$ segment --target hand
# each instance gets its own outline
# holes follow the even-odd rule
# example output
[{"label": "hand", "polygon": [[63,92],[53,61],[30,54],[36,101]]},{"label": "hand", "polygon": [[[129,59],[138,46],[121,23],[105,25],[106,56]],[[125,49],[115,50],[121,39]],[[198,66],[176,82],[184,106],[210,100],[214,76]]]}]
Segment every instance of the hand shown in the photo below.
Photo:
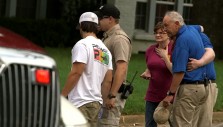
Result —
[{"label": "hand", "polygon": [[163,105],[164,107],[168,107],[171,103],[172,101],[173,103],[173,100],[174,96],[166,96],[163,101]]},{"label": "hand", "polygon": [[193,58],[189,58],[189,61],[187,65],[187,71],[192,71],[200,67],[201,65],[202,67],[202,65],[201,61],[198,60]]},{"label": "hand", "polygon": [[143,72],[140,76],[142,78],[148,80],[151,78],[151,74],[148,72],[147,71]]},{"label": "hand", "polygon": [[168,47],[167,45],[166,49],[162,49],[158,48],[155,49],[157,54],[163,59],[168,58]]},{"label": "hand", "polygon": [[114,106],[115,108],[115,103],[116,99],[115,98],[111,98],[110,100],[108,97],[105,103],[105,105],[108,110],[113,108]]}]

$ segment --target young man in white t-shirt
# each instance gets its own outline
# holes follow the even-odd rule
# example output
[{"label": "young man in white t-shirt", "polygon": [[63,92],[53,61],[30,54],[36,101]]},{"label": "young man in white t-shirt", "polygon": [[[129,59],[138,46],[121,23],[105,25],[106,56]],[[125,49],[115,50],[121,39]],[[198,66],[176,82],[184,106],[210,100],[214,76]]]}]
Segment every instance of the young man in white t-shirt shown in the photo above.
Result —
[{"label": "young man in white t-shirt", "polygon": [[62,96],[68,96],[68,100],[75,106],[79,108],[89,122],[91,127],[96,127],[97,125],[98,113],[103,101],[101,91],[103,88],[103,92],[106,91],[108,92],[110,90],[112,79],[112,57],[110,52],[100,39],[97,38],[96,35],[98,31],[98,18],[95,13],[89,12],[84,12],[80,17],[79,21],[80,33],[83,39],[79,40],[74,46],[72,50],[72,67],[64,87],[62,91]]}]

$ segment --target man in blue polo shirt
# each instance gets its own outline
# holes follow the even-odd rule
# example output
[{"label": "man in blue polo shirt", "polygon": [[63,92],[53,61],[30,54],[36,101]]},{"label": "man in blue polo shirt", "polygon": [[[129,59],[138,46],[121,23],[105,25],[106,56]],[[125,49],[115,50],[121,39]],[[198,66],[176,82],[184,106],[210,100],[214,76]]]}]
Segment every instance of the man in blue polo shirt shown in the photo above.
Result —
[{"label": "man in blue polo shirt", "polygon": [[[212,123],[213,109],[216,102],[218,91],[217,85],[215,81],[216,79],[216,74],[214,64],[214,63],[212,60],[206,67],[206,75],[209,80],[208,83],[210,84],[207,86],[209,91],[207,99],[205,103],[203,104],[198,117],[194,117],[198,119],[193,119],[198,122],[197,123],[198,127],[203,127],[207,126],[208,127],[212,127]],[[204,63],[202,60],[198,60],[196,59],[190,58],[190,62],[188,63],[187,70],[190,71],[194,70],[195,69],[204,65]],[[200,33],[200,35],[202,39],[204,46],[205,50],[209,50],[215,52],[213,51],[213,47],[209,39],[206,34],[202,33]]]},{"label": "man in blue polo shirt", "polygon": [[[205,51],[201,37],[199,32],[195,28],[186,26],[182,17],[180,14],[174,11],[171,11],[166,13],[163,19],[163,22],[166,28],[167,32],[170,37],[176,37],[175,47],[172,54],[173,72],[173,78],[169,92],[168,91],[167,96],[164,100],[163,106],[168,106],[173,100],[174,94],[175,96],[175,99],[173,107],[173,126],[178,127],[195,126],[198,122],[195,117],[199,116],[199,112],[202,106],[206,100],[208,93],[207,89],[204,84],[206,84],[204,80],[206,76],[206,66],[203,66],[192,71],[187,71],[187,64],[190,58],[199,59],[203,56]],[[177,90],[177,95],[175,95],[176,92]]]}]

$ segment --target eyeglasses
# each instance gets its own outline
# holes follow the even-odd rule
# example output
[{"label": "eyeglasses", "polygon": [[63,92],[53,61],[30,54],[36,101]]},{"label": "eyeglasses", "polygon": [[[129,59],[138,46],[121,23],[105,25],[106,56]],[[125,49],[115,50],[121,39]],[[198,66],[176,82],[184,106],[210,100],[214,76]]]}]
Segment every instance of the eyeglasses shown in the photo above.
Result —
[{"label": "eyeglasses", "polygon": [[158,35],[167,34],[166,32],[165,32],[154,32],[154,35],[160,34]]},{"label": "eyeglasses", "polygon": [[103,16],[102,19],[111,17],[109,16]]},{"label": "eyeglasses", "polygon": [[100,17],[99,20],[106,19],[104,18],[109,18],[111,16],[102,16],[104,17]]}]

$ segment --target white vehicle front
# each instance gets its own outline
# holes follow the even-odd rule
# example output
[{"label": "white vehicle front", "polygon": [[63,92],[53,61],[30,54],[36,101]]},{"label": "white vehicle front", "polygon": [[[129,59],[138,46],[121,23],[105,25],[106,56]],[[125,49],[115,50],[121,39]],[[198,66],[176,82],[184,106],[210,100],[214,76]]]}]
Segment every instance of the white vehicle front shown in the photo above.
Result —
[{"label": "white vehicle front", "polygon": [[73,106],[73,105],[60,95],[59,75],[57,70],[55,61],[50,57],[44,54],[34,52],[27,50],[8,48],[0,47],[0,112],[0,127],[25,127],[23,126],[32,127],[88,127],[87,121],[78,109]]}]

